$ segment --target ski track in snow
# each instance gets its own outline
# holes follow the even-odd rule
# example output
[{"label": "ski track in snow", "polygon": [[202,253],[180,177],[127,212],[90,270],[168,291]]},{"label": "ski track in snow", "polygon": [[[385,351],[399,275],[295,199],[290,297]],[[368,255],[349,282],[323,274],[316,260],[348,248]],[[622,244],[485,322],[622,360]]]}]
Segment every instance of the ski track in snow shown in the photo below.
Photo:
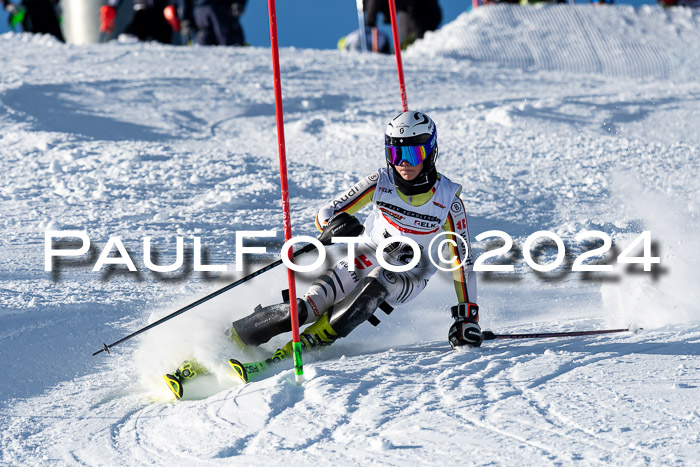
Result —
[{"label": "ski track in snow", "polygon": [[[0,34],[0,215],[0,355],[5,377],[0,380],[0,463],[10,465],[140,465],[301,464],[318,457],[331,464],[432,465],[459,462],[483,465],[624,465],[697,464],[700,439],[700,323],[697,284],[700,118],[700,13],[691,9],[574,6],[523,7],[493,6],[466,14],[412,46],[404,56],[409,105],[430,113],[440,132],[440,170],[463,185],[472,238],[485,230],[503,230],[515,238],[515,259],[529,233],[549,229],[562,237],[574,257],[583,250],[573,236],[584,230],[602,230],[612,237],[619,252],[645,229],[650,230],[663,265],[653,274],[639,274],[617,265],[611,277],[566,273],[536,274],[519,260],[514,275],[480,274],[479,293],[483,328],[508,333],[642,326],[643,332],[579,338],[488,342],[481,348],[451,352],[446,337],[454,297],[449,278],[436,276],[418,300],[395,311],[376,328],[364,325],[322,353],[305,356],[306,383],[298,387],[284,364],[265,379],[239,387],[224,365],[227,358],[261,358],[288,340],[282,335],[251,356],[232,348],[222,330],[257,304],[278,302],[285,274],[278,269],[116,348],[110,356],[89,353],[230,282],[235,274],[212,280],[187,269],[159,276],[144,268],[142,237],[152,236],[160,265],[175,261],[175,236],[185,237],[187,265],[192,263],[192,236],[201,236],[208,262],[233,266],[236,230],[281,230],[276,132],[269,49],[208,48],[116,43],[79,47],[60,44],[48,37]],[[399,107],[394,57],[284,48],[281,57],[291,204],[295,235],[313,235],[316,207],[381,164],[382,129]],[[60,264],[59,273],[44,272],[44,230],[85,229],[93,244],[88,257]],[[186,400],[175,403],[160,377],[193,354],[215,373],[187,391]],[[90,271],[109,237],[120,235],[140,273],[117,268]],[[255,261],[264,265],[279,251],[281,233]],[[553,261],[555,252],[544,248],[540,262]],[[473,243],[478,254],[488,246],[484,241]]]}]

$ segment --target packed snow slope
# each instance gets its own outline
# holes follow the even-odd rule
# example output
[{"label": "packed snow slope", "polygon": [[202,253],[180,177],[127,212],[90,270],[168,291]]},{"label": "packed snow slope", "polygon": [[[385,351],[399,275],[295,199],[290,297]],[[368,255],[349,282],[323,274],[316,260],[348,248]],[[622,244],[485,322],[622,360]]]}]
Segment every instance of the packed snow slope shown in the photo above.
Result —
[{"label": "packed snow slope", "polygon": [[[97,349],[242,276],[233,268],[237,231],[276,229],[278,238],[264,244],[270,253],[251,257],[248,271],[278,256],[282,226],[270,50],[260,48],[208,48],[119,43],[80,47],[59,44],[50,38],[7,34],[0,36],[0,362],[0,462],[4,465],[220,465],[301,465],[318,458],[329,464],[442,465],[454,463],[504,465],[699,464],[700,334],[698,270],[700,107],[699,12],[686,9],[560,7],[485,7],[464,15],[414,46],[403,56],[409,106],[430,113],[439,127],[439,170],[461,184],[477,255],[500,245],[497,238],[474,239],[488,230],[502,230],[514,239],[513,251],[497,260],[516,265],[512,273],[478,273],[482,328],[502,332],[569,331],[633,326],[641,332],[577,338],[486,342],[481,348],[451,351],[446,339],[454,297],[449,277],[437,275],[420,298],[385,317],[377,328],[365,324],[323,352],[305,356],[306,383],[298,387],[287,364],[248,386],[238,385],[226,368],[226,358],[257,359],[286,343],[287,335],[247,355],[227,341],[225,327],[257,305],[276,303],[287,276],[280,267],[114,349],[111,355],[90,356]],[[283,48],[281,58],[293,234],[316,235],[313,220],[317,206],[383,164],[383,128],[400,109],[394,57]],[[543,229],[562,237],[568,258],[552,272],[537,272],[523,261],[525,239]],[[54,272],[45,272],[45,230],[84,230],[92,244],[87,255],[54,263]],[[575,237],[585,230],[603,231],[615,244],[605,260],[614,266],[613,272],[572,273],[573,262],[590,246]],[[160,377],[193,355],[214,372],[186,390],[186,400],[175,402]],[[653,240],[649,254],[661,258],[650,272],[615,260],[645,230]],[[176,261],[176,237],[184,238],[185,265],[172,273],[154,273],[145,266],[143,239],[151,236],[158,265]],[[92,270],[109,239],[119,236],[138,271],[119,265]],[[202,240],[205,264],[229,265],[226,274],[193,272],[194,236]],[[538,263],[554,262],[557,251],[552,242],[532,249]],[[299,277],[301,292],[314,275]]]},{"label": "packed snow slope", "polygon": [[697,10],[686,8],[663,9],[647,6],[635,9],[631,7],[593,8],[589,5],[566,5],[517,8],[507,5],[498,5],[477,10],[472,15],[462,15],[435,34],[429,35],[411,49],[410,54],[445,56],[498,63],[510,67],[570,71],[584,73],[601,73],[606,75],[654,79],[686,80],[696,78],[700,59],[700,33]]}]

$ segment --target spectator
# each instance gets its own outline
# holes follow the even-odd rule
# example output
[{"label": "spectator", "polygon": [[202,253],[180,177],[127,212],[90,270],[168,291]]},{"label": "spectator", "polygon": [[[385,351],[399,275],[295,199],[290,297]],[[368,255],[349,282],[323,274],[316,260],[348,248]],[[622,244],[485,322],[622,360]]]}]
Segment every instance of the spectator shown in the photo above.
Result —
[{"label": "spectator", "polygon": [[[174,12],[174,6],[169,5],[169,0],[134,0],[133,4],[134,14],[132,19],[125,29],[124,34],[135,36],[141,41],[152,40],[167,44],[172,43],[173,30],[179,30],[179,24],[174,24],[178,19]],[[102,6],[100,12],[100,33],[112,33],[114,29],[117,10],[122,0],[108,0],[107,5]],[[175,19],[174,23],[166,19],[166,15]]]},{"label": "spectator", "polygon": [[244,45],[244,34],[239,19],[245,8],[247,0],[181,0],[181,15],[183,35],[188,36],[193,24],[196,30],[196,42],[200,45],[233,45],[240,46]]},{"label": "spectator", "polygon": [[[399,33],[401,48],[404,49],[417,39],[423,38],[425,32],[437,29],[442,20],[442,13],[437,0],[396,0],[396,8],[398,16],[399,28]],[[366,23],[369,28],[376,27],[378,13],[382,13],[385,23],[391,23],[388,0],[364,0],[364,10],[366,13]]]},{"label": "spectator", "polygon": [[31,33],[48,34],[52,35],[62,42],[65,42],[60,26],[59,19],[59,15],[57,14],[58,0],[24,0],[21,4],[17,5],[7,0],[0,0],[3,6],[8,12],[10,16],[9,20],[12,25],[16,23],[21,23],[24,31]]}]

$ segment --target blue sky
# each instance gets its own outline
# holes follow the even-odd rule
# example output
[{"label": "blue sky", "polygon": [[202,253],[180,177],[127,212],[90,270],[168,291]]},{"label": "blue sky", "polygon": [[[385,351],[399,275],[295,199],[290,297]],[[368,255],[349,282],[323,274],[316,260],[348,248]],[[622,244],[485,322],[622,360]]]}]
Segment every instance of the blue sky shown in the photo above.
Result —
[{"label": "blue sky", "polygon": [[[301,48],[313,48],[322,49],[335,48],[339,38],[357,28],[356,0],[277,0],[277,7],[279,39],[280,46],[293,46]],[[247,9],[242,18],[242,22],[247,42],[254,46],[266,46],[270,44],[268,23],[267,0],[249,0]],[[471,0],[439,0],[443,13],[443,24],[450,22],[466,10],[471,4]],[[617,0],[617,4],[629,4],[633,5],[656,4],[655,0]],[[0,10],[0,33],[8,31],[7,14]]]}]

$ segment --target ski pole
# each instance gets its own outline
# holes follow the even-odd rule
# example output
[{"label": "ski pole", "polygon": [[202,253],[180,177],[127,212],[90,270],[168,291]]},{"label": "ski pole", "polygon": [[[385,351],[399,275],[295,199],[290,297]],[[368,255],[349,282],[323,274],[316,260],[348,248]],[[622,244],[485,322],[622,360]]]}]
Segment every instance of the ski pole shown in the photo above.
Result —
[{"label": "ski pole", "polygon": [[[505,334],[496,334],[491,331],[484,331],[482,335],[484,340],[509,339],[547,338],[570,337],[606,334],[614,333],[629,332],[629,328],[624,329],[598,330],[564,332],[542,333]],[[644,328],[639,328],[637,329],[641,330]]]},{"label": "ski pole", "polygon": [[391,23],[394,48],[397,65],[397,69],[400,91],[400,95],[402,103],[402,111],[404,112],[408,111],[407,97],[401,55],[401,51],[399,35],[396,16],[396,9],[395,0],[389,0]]},{"label": "ski pole", "polygon": [[[252,279],[282,264],[284,260],[280,259],[272,263],[204,297],[168,315],[145,327],[140,329],[129,335],[109,345],[103,343],[103,348],[93,353],[92,357],[102,352],[110,353],[109,349],[173,318],[219,295],[238,286],[239,285]],[[293,253],[293,258],[314,249],[314,244],[309,244]]]}]

